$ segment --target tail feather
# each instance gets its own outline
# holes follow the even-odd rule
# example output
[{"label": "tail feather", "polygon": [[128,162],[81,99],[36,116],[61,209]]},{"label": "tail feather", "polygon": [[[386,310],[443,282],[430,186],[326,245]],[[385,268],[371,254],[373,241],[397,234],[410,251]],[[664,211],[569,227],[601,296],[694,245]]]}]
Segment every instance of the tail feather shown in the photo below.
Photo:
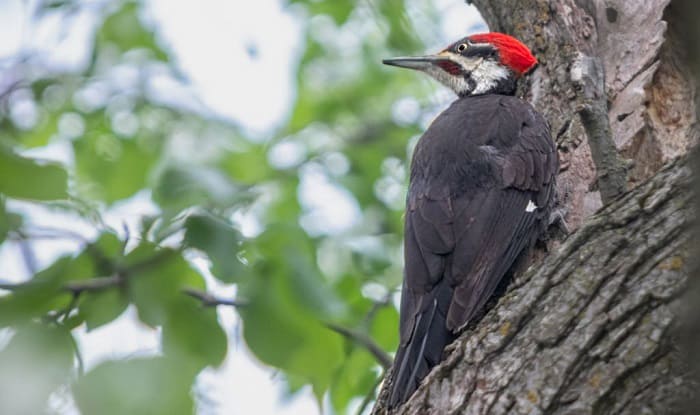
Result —
[{"label": "tail feather", "polygon": [[418,387],[422,379],[428,374],[431,369],[441,361],[444,347],[456,338],[446,325],[447,310],[453,290],[446,284],[438,284],[430,294],[430,298],[423,302],[424,306],[421,311],[416,317],[411,335],[408,341],[400,345],[395,358],[391,387],[388,403],[389,408],[396,407],[407,400]]}]

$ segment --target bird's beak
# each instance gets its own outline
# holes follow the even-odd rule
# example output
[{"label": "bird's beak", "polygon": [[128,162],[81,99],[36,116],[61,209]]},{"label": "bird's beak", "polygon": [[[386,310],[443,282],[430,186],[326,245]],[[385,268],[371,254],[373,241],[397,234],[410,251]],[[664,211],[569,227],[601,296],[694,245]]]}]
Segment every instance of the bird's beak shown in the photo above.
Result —
[{"label": "bird's beak", "polygon": [[436,55],[431,55],[416,57],[401,57],[385,59],[382,62],[387,65],[423,71],[431,67],[440,61],[444,61],[449,60],[447,56],[443,54]]}]

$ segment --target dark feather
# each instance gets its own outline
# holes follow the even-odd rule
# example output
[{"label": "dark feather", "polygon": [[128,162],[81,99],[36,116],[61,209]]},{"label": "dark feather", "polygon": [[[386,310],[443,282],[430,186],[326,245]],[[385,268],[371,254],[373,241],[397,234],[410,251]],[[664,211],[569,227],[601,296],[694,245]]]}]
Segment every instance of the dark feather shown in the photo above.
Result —
[{"label": "dark feather", "polygon": [[544,231],[553,202],[555,176],[558,170],[557,154],[546,122],[530,105],[512,96],[486,95],[458,99],[434,121],[418,143],[413,157],[405,223],[405,276],[402,295],[400,326],[401,341],[395,360],[389,406],[394,407],[407,399],[433,366],[440,362],[443,349],[483,308],[503,278]]}]

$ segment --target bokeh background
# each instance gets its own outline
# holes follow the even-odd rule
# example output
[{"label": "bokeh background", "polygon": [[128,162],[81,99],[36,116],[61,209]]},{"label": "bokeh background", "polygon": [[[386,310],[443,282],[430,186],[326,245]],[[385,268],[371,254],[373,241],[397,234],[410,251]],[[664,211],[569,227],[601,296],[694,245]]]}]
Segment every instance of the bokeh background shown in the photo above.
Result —
[{"label": "bokeh background", "polygon": [[[402,216],[408,161],[419,134],[453,97],[436,83],[417,74],[380,65],[382,58],[436,51],[465,35],[487,30],[475,9],[460,0],[324,0],[198,1],[0,0],[0,413],[109,414],[335,414],[367,412],[383,371],[367,343],[393,354],[398,338],[397,298],[402,274]],[[204,293],[239,304],[207,306]]]}]

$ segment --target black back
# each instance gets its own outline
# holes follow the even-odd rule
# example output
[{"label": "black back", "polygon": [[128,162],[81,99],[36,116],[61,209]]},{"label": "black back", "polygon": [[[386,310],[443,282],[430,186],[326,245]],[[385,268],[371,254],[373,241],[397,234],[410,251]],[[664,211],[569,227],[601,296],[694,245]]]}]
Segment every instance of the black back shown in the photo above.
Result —
[{"label": "black back", "polygon": [[442,361],[442,351],[485,305],[502,279],[511,269],[519,257],[529,249],[545,230],[554,198],[555,176],[558,170],[557,153],[546,122],[529,104],[513,96],[489,94],[458,99],[435,120],[419,141],[413,157],[405,220],[405,271],[400,314],[400,345],[396,355],[388,405],[393,407],[407,400],[433,366]]}]

